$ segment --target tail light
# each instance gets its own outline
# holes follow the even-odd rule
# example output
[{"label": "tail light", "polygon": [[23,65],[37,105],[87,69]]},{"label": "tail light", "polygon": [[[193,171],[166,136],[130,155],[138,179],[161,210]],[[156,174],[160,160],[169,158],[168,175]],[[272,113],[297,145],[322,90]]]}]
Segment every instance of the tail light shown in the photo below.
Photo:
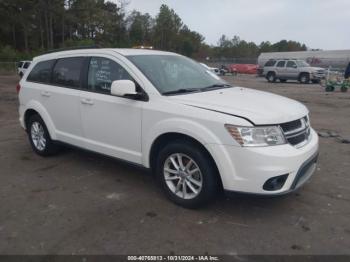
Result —
[{"label": "tail light", "polygon": [[18,83],[16,87],[17,95],[20,91],[21,87],[19,83]]}]

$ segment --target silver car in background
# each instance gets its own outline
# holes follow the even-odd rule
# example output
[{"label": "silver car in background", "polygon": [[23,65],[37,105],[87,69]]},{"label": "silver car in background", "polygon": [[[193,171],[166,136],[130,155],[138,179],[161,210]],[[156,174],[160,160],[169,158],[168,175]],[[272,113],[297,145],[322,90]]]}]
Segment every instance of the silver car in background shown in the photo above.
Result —
[{"label": "silver car in background", "polygon": [[276,80],[280,80],[280,82],[285,82],[288,80],[296,80],[303,84],[307,84],[311,82],[314,83],[319,83],[321,79],[324,79],[326,74],[326,70],[322,68],[317,67],[313,67],[303,60],[289,59],[280,59],[276,60],[272,59],[265,64],[263,71],[263,74],[269,82],[275,82]]}]

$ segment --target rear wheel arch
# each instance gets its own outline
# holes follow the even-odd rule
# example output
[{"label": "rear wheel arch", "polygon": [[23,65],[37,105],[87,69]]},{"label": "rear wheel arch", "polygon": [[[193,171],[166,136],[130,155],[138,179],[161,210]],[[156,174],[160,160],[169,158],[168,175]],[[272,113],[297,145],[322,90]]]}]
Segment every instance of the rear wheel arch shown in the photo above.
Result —
[{"label": "rear wheel arch", "polygon": [[50,156],[56,154],[60,149],[59,145],[54,142],[51,138],[50,134],[44,121],[40,115],[34,110],[28,112],[26,122],[28,138],[33,149],[38,155],[43,156]]},{"label": "rear wheel arch", "polygon": [[32,109],[27,109],[25,112],[24,117],[24,121],[27,132],[28,130],[29,119],[34,115],[39,115],[41,117],[39,113],[36,110]]},{"label": "rear wheel arch", "polygon": [[266,75],[266,79],[270,82],[275,82],[277,78],[276,79],[277,75],[275,71],[268,71],[268,73]]},{"label": "rear wheel arch", "polygon": [[51,138],[54,140],[56,140],[56,136],[55,129],[54,125],[48,114],[43,106],[37,103],[31,103],[25,111],[24,116],[24,123],[27,131],[28,129],[28,121],[30,118],[32,116],[36,114],[39,115],[45,124],[47,128]]}]

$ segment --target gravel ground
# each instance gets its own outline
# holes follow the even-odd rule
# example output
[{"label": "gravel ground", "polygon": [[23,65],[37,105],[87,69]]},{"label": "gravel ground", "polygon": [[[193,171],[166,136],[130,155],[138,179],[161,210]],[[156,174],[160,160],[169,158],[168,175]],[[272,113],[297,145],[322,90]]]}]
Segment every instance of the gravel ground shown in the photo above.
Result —
[{"label": "gravel ground", "polygon": [[319,165],[311,181],[297,192],[284,197],[266,198],[238,195],[230,199],[220,196],[211,206],[198,210],[186,210],[173,204],[165,199],[147,172],[112,159],[78,150],[68,149],[55,157],[41,158],[32,152],[25,134],[18,124],[17,101],[15,88],[18,77],[2,75],[0,79],[0,234],[0,254],[205,254],[350,254],[350,145],[343,142],[350,137],[350,93],[325,93],[321,87],[316,85],[300,85],[296,83],[282,83],[268,84],[264,79],[248,76],[226,77],[228,81],[238,85],[277,93],[300,101],[309,107],[312,126],[321,132]]}]

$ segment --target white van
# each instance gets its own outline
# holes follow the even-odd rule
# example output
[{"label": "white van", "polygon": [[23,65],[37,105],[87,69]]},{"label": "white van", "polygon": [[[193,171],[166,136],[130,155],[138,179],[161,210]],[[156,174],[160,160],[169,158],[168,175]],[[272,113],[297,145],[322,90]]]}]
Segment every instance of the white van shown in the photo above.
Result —
[{"label": "white van", "polygon": [[297,189],[307,181],[315,170],[318,152],[318,136],[310,125],[307,108],[299,102],[273,94],[230,85],[196,62],[178,54],[152,50],[122,49],[82,49],[52,53],[36,57],[20,82],[18,87],[20,104],[19,109],[21,126],[26,130],[33,149],[37,154],[45,156],[54,154],[61,143],[97,152],[136,164],[152,170],[167,196],[176,203],[185,207],[196,207],[212,199],[221,187],[227,192],[241,192],[268,195],[284,194]]}]

